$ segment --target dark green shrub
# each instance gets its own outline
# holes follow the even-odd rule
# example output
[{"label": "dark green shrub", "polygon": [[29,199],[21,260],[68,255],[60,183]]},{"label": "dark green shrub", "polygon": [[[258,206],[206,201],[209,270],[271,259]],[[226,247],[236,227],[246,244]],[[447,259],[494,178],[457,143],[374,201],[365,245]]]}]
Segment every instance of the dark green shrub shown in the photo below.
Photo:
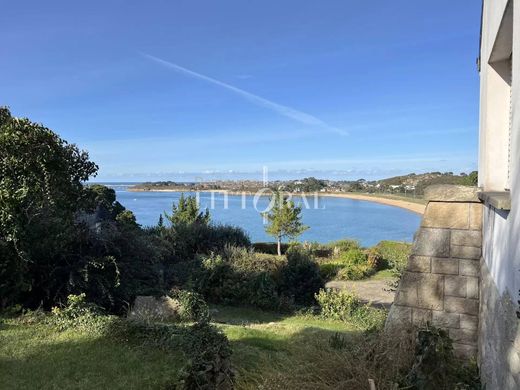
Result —
[{"label": "dark green shrub", "polygon": [[324,282],[321,276],[319,267],[310,254],[301,248],[294,247],[286,253],[287,263],[280,271],[280,279],[279,293],[287,297],[293,297],[296,304],[303,305],[313,304],[314,300],[314,295],[323,287]]},{"label": "dark green shrub", "polygon": [[197,322],[208,322],[210,318],[209,313],[209,308],[201,294],[190,291],[176,289],[171,291],[169,295],[174,299],[178,301],[180,305],[180,310],[179,314],[182,321]]},{"label": "dark green shrub", "polygon": [[210,324],[204,323],[197,323],[191,327],[188,334],[184,336],[183,348],[185,353],[189,359],[188,363],[182,370],[179,388],[188,390],[211,389],[229,389],[233,388],[233,381],[234,375],[231,365],[230,359],[232,352],[228,339],[222,332]]},{"label": "dark green shrub", "polygon": [[[259,242],[251,244],[253,247],[256,253],[262,253],[272,255],[277,255],[277,243],[273,242],[274,243],[268,242]],[[289,248],[289,244],[285,243],[281,243],[281,248],[282,254],[285,254],[288,248]]]},{"label": "dark green shrub", "polygon": [[250,304],[265,309],[276,309],[279,305],[278,284],[277,284],[279,269],[285,264],[284,260],[277,257],[261,254],[257,254],[250,250],[242,248],[227,247],[221,255],[212,254],[201,259],[201,272],[197,279],[196,287],[210,302],[228,304]]},{"label": "dark green shrub", "polygon": [[164,239],[170,243],[175,259],[180,260],[189,260],[194,258],[198,254],[208,254],[211,252],[218,252],[223,250],[226,246],[249,247],[251,246],[250,240],[247,234],[240,228],[228,225],[206,224],[196,224],[182,224],[163,230]]},{"label": "dark green shrub", "polygon": [[427,325],[427,326],[418,330],[415,349],[415,357],[414,362],[405,380],[404,386],[414,389],[434,390],[441,389],[481,389],[478,371],[475,364],[464,364],[455,358],[453,350],[452,340],[449,337],[447,331]]}]

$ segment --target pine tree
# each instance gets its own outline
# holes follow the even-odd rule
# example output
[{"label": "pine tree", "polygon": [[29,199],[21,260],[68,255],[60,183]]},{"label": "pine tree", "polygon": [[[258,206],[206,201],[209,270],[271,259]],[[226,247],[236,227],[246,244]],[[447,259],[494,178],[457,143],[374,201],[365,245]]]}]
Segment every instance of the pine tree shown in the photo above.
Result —
[{"label": "pine tree", "polygon": [[277,191],[273,195],[271,198],[271,203],[272,207],[270,211],[262,214],[267,218],[268,222],[265,229],[266,233],[276,238],[277,242],[277,249],[278,255],[281,255],[281,240],[287,237],[293,239],[301,234],[309,228],[301,223],[301,207],[297,206]]},{"label": "pine tree", "polygon": [[173,226],[179,225],[181,224],[188,225],[196,223],[205,225],[209,224],[210,219],[210,215],[207,209],[203,212],[200,209],[196,197],[192,196],[185,197],[183,193],[182,193],[177,204],[178,205],[172,204],[172,215],[165,214],[166,218],[170,221]]}]

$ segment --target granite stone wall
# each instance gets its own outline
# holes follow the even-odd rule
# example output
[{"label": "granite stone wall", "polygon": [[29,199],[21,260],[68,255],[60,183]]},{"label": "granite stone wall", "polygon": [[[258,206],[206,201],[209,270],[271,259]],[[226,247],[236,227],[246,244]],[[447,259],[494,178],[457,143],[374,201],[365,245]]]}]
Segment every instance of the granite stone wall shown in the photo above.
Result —
[{"label": "granite stone wall", "polygon": [[481,376],[488,390],[520,389],[520,327],[516,312],[519,309],[507,292],[501,294],[493,279],[485,262],[481,261],[481,281],[482,285],[480,299],[479,350],[479,363]]},{"label": "granite stone wall", "polygon": [[424,194],[428,202],[420,227],[415,236],[411,256],[406,269],[402,276],[398,290],[387,320],[387,327],[405,327],[409,325],[420,325],[427,322],[447,330],[454,343],[455,352],[461,357],[477,357],[479,301],[479,282],[482,238],[482,206],[477,196],[476,189],[465,187],[440,185],[427,188]]}]

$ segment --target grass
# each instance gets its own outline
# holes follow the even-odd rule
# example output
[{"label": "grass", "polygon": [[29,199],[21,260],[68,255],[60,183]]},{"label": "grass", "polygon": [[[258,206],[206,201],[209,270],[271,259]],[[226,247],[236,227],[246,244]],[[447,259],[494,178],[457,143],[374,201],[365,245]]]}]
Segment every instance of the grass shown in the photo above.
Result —
[{"label": "grass", "polygon": [[72,330],[58,332],[43,324],[25,325],[6,319],[0,326],[0,389],[129,389],[160,388],[172,383],[177,376],[180,368],[184,363],[180,354],[176,356],[160,351],[130,346],[106,338]]},{"label": "grass", "polygon": [[314,363],[314,353],[319,350],[329,359],[337,359],[337,352],[329,346],[329,338],[338,332],[351,342],[355,342],[362,335],[362,330],[354,324],[339,321],[327,320],[311,315],[304,314],[288,315],[260,311],[255,309],[217,306],[217,311],[213,316],[215,321],[228,337],[231,343],[234,352],[232,358],[233,363],[238,372],[237,383],[237,388],[244,389],[256,389],[275,379],[283,381],[282,377],[295,375],[300,368]]},{"label": "grass", "polygon": [[[185,363],[181,353],[176,356],[159,350],[119,342],[106,337],[73,330],[59,332],[44,324],[23,324],[15,320],[6,319],[0,326],[0,388],[33,389],[95,389],[99,388],[124,389],[163,388],[174,383],[180,369]],[[233,350],[232,362],[237,371],[237,389],[256,389],[267,381],[287,375],[295,374],[295,370],[313,363],[315,353],[317,349],[328,359],[337,358],[337,352],[328,345],[330,337],[338,332],[353,344],[362,334],[362,330],[356,324],[322,319],[317,316],[302,314],[289,315],[246,308],[216,306],[213,315],[215,324],[224,331],[231,343]]]},{"label": "grass", "polygon": [[395,279],[394,271],[391,269],[385,269],[377,272],[366,280],[386,280],[390,281]]}]

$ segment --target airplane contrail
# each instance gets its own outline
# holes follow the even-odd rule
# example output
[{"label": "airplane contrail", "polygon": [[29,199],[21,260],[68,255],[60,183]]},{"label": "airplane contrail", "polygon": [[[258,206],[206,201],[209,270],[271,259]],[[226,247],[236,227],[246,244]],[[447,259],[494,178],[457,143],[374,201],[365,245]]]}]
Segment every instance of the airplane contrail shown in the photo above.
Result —
[{"label": "airplane contrail", "polygon": [[221,87],[227,89],[259,106],[267,108],[281,115],[292,119],[303,124],[308,125],[317,126],[325,130],[342,135],[348,135],[347,131],[331,126],[322,120],[314,116],[298,110],[274,102],[231,85],[210,77],[180,66],[176,64],[145,53],[140,54],[149,59],[164,66],[191,77],[196,78]]}]

